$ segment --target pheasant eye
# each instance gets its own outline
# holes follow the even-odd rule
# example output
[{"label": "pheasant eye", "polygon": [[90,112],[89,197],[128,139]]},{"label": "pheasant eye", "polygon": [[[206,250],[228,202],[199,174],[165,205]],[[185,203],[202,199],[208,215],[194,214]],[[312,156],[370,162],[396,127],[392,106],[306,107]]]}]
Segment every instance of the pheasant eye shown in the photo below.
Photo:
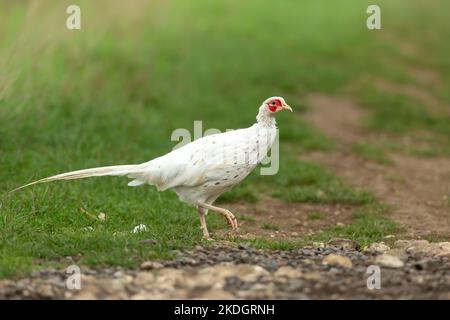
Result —
[{"label": "pheasant eye", "polygon": [[275,105],[276,105],[276,102],[274,101],[270,104]]}]

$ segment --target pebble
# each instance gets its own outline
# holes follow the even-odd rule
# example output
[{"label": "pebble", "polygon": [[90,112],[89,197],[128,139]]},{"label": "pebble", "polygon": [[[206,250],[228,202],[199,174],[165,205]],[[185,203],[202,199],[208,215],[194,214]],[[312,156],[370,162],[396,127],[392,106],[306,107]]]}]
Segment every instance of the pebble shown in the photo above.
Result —
[{"label": "pebble", "polygon": [[140,265],[140,269],[145,270],[161,269],[165,266],[161,263],[153,261],[145,261]]},{"label": "pebble", "polygon": [[275,278],[276,277],[281,277],[294,278],[298,278],[302,276],[303,274],[301,271],[288,266],[285,266],[280,268],[274,273]]},{"label": "pebble", "polygon": [[450,242],[441,242],[431,243],[426,240],[399,240],[394,243],[395,247],[403,250],[407,253],[412,254],[417,254],[415,253],[423,254],[429,256],[450,256]]},{"label": "pebble", "polygon": [[133,282],[136,286],[143,287],[150,286],[151,289],[152,284],[155,280],[155,276],[153,273],[149,272],[139,272],[135,277],[133,280]]},{"label": "pebble", "polygon": [[347,257],[340,255],[334,254],[330,254],[326,256],[325,256],[322,261],[322,264],[326,265],[339,266],[347,268],[351,268],[352,266],[353,265],[351,260]]},{"label": "pebble", "polygon": [[234,267],[233,266],[234,271],[239,278],[243,281],[249,281],[247,282],[256,281],[259,277],[270,274],[270,273],[260,266],[256,265],[245,264],[241,264]]},{"label": "pebble", "polygon": [[[33,272],[30,277],[13,281],[9,280],[0,280],[0,299],[165,299],[377,299],[381,298],[394,299],[410,299],[411,297],[425,299],[449,299],[448,288],[450,284],[450,266],[447,258],[438,255],[448,251],[447,243],[433,244],[422,242],[414,245],[410,241],[397,243],[399,246],[373,257],[375,253],[355,250],[346,239],[334,239],[325,245],[313,246],[290,250],[259,250],[246,245],[238,247],[233,244],[218,243],[205,246],[198,246],[188,251],[179,252],[178,258],[168,261],[144,261],[139,270],[114,267],[91,269],[85,266],[82,270],[82,290],[67,290],[65,282],[67,278],[65,270],[49,269]],[[367,290],[365,283],[367,276],[367,266],[374,264],[375,259],[380,266],[396,269],[382,271],[383,290]],[[418,248],[423,248],[428,253],[420,252]],[[438,254],[430,257],[429,252]]]},{"label": "pebble", "polygon": [[375,260],[375,264],[378,264],[385,267],[392,268],[400,268],[404,266],[404,264],[402,260],[396,256],[395,256],[388,254],[384,254],[377,256]]},{"label": "pebble", "polygon": [[101,221],[105,221],[106,219],[106,214],[102,212],[100,214],[99,212],[98,219]]},{"label": "pebble", "polygon": [[325,247],[325,244],[322,242],[313,242],[313,245],[314,247],[323,248]]},{"label": "pebble", "polygon": [[148,230],[147,226],[143,224],[140,224],[134,227],[132,232],[135,233],[146,232]]},{"label": "pebble", "polygon": [[391,248],[382,242],[378,243],[373,243],[363,249],[363,252],[370,253],[374,253],[379,254],[388,252]]},{"label": "pebble", "polygon": [[358,250],[359,248],[359,244],[356,242],[352,240],[346,239],[337,238],[329,241],[328,244],[330,246],[337,247],[346,250]]}]

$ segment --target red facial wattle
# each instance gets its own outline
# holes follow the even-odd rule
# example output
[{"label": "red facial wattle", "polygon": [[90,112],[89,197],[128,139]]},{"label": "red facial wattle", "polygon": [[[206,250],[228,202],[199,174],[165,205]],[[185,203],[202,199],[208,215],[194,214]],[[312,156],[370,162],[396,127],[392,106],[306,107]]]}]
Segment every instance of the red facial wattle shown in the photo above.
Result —
[{"label": "red facial wattle", "polygon": [[279,99],[275,99],[268,102],[268,107],[271,112],[276,112],[278,108],[282,107],[282,104],[280,100]]}]

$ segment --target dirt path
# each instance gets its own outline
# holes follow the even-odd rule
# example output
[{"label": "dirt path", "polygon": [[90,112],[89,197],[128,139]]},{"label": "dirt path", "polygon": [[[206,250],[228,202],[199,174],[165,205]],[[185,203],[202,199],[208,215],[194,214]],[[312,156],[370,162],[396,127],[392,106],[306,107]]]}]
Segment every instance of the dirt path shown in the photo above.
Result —
[{"label": "dirt path", "polygon": [[337,175],[342,177],[352,185],[372,191],[384,202],[392,206],[391,218],[407,228],[408,237],[418,237],[426,235],[448,235],[450,230],[450,207],[448,197],[450,193],[450,159],[441,157],[429,158],[422,158],[392,153],[388,154],[393,164],[384,165],[358,157],[352,150],[352,145],[362,143],[369,143],[377,141],[380,137],[365,131],[361,124],[366,115],[363,109],[347,98],[332,97],[319,94],[313,94],[308,99],[308,103],[311,109],[305,116],[309,122],[327,135],[336,139],[339,143],[336,151],[331,153],[314,153],[302,155],[301,159],[320,163],[332,169]]},{"label": "dirt path", "polygon": [[[321,230],[334,225],[341,225],[351,222],[352,218],[353,212],[356,207],[351,205],[332,204],[293,203],[289,203],[273,198],[267,197],[256,203],[250,203],[242,202],[226,205],[231,211],[238,214],[239,222],[239,233],[240,237],[250,239],[259,237],[274,238],[303,238],[307,235],[311,235]],[[228,232],[225,229],[216,233],[224,232]]]}]

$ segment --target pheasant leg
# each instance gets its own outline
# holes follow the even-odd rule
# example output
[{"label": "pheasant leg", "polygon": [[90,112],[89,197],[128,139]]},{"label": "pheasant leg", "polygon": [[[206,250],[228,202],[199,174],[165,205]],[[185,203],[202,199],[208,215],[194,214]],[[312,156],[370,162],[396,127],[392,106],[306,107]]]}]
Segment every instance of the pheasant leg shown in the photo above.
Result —
[{"label": "pheasant leg", "polygon": [[233,214],[229,210],[204,203],[200,202],[198,204],[199,207],[213,211],[221,214],[225,217],[232,228],[234,230],[238,229],[238,224],[237,220]]},{"label": "pheasant leg", "polygon": [[199,216],[201,227],[205,239],[209,240],[210,238],[206,223],[206,218],[205,220],[207,210],[198,206],[197,209]]}]

